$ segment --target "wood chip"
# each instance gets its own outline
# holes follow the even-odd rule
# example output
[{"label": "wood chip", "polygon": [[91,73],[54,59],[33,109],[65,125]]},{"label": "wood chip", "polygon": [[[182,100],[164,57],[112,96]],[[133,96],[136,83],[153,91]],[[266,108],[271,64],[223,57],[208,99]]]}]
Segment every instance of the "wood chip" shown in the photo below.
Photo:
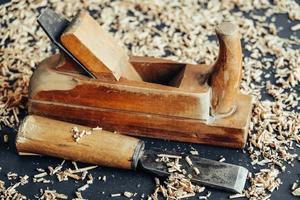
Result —
[{"label": "wood chip", "polygon": [[70,173],[80,173],[86,171],[92,170],[98,167],[99,166],[87,166],[89,167],[79,168],[81,169],[70,170]]},{"label": "wood chip", "polygon": [[4,134],[3,139],[4,143],[8,143],[8,139],[9,139],[7,134]]},{"label": "wood chip", "polygon": [[[110,2],[113,6],[100,6],[98,1],[73,1],[67,2],[53,1],[50,6],[70,19],[81,7],[93,10],[93,17],[99,21],[105,30],[113,30],[113,34],[130,54],[138,56],[150,56],[163,57],[182,62],[212,64],[218,53],[218,47],[215,41],[210,41],[209,38],[215,35],[213,31],[216,24],[220,23],[226,14],[236,22],[240,29],[244,45],[243,50],[251,55],[243,57],[243,74],[241,86],[242,92],[253,95],[255,99],[249,130],[247,153],[252,161],[253,167],[261,167],[270,171],[254,170],[252,176],[249,181],[251,185],[246,189],[245,196],[250,199],[263,199],[270,198],[270,192],[275,190],[282,184],[278,173],[287,173],[283,170],[287,164],[292,164],[299,156],[292,151],[293,146],[299,147],[300,138],[299,129],[300,118],[299,113],[294,111],[299,109],[299,96],[298,87],[300,83],[300,54],[298,49],[293,47],[300,42],[298,35],[299,27],[296,20],[300,20],[299,4],[295,1],[208,1],[199,1],[196,6],[192,1],[183,4],[178,1],[165,0],[148,3],[138,3],[134,1],[118,1]],[[28,84],[33,71],[41,60],[52,54],[51,43],[36,22],[38,7],[44,7],[50,2],[42,0],[34,2],[24,1],[12,1],[0,6],[1,25],[7,24],[10,26],[1,26],[0,33],[0,123],[9,127],[13,127],[19,123],[19,115],[27,108],[26,103],[28,96]],[[284,12],[294,25],[290,29],[295,32],[289,37],[283,37],[278,33],[282,30],[276,25],[276,15]],[[50,175],[58,173],[62,167],[51,169]],[[173,167],[167,166],[178,173],[178,164],[174,163]],[[0,198],[8,199],[12,197],[0,192]],[[280,170],[277,174],[274,170],[278,166]],[[264,93],[268,94],[268,99],[264,98]],[[205,10],[205,12],[199,12],[199,8]],[[263,17],[259,14],[263,10]],[[257,183],[261,187],[254,187]],[[132,14],[128,16],[129,10]]]},{"label": "wood chip", "polygon": [[297,188],[298,184],[295,182],[294,182],[291,188],[291,190],[295,190]]},{"label": "wood chip", "polygon": [[111,194],[111,197],[120,197],[121,195],[121,193],[114,193],[116,194]]},{"label": "wood chip", "polygon": [[245,194],[233,194],[235,195],[230,195],[229,198],[230,199],[242,198],[245,197]]},{"label": "wood chip", "polygon": [[199,175],[200,173],[199,169],[197,167],[193,167],[193,169],[196,175]]},{"label": "wood chip", "polygon": [[[159,162],[163,162],[168,168],[168,172],[169,170],[170,174],[167,179],[162,185],[157,177],[156,179],[155,177],[156,188],[154,192],[152,193],[151,198],[153,200],[157,200],[158,198],[158,193],[161,193],[164,198],[167,199],[181,199],[190,197],[194,196],[198,193],[199,193],[203,192],[205,188],[197,185],[192,184],[192,183],[189,176],[191,174],[182,173],[187,170],[181,169],[181,163],[180,165],[181,159],[176,156],[173,156],[169,159],[160,159],[156,161]],[[188,159],[185,158],[186,162],[190,161],[190,163],[192,163],[191,159],[187,156]],[[194,166],[195,173],[200,173],[198,169]],[[165,158],[164,156],[160,156],[160,158]]]},{"label": "wood chip", "polygon": [[77,189],[78,193],[79,192],[85,191],[88,187],[89,189],[89,184],[86,184],[82,186]]},{"label": "wood chip", "polygon": [[97,127],[91,129],[94,131],[102,131],[103,129],[102,128],[97,126]]},{"label": "wood chip", "polygon": [[156,187],[159,187],[160,186],[160,182],[159,178],[156,177],[154,178]]},{"label": "wood chip", "polygon": [[300,24],[298,24],[291,27],[292,32],[293,31],[297,31],[300,30]]},{"label": "wood chip", "polygon": [[68,196],[64,194],[56,192],[56,190],[45,190],[41,192],[43,193],[42,194],[40,198],[39,199],[43,200],[58,199],[68,199]]},{"label": "wood chip", "polygon": [[192,167],[193,165],[192,161],[191,160],[187,155],[185,158],[185,159],[188,164],[188,165]]},{"label": "wood chip", "polygon": [[75,194],[77,199],[82,199],[80,200],[84,199],[81,193],[81,192],[76,191]]},{"label": "wood chip", "polygon": [[34,175],[34,178],[41,178],[46,176],[49,174],[46,172],[42,172],[42,173]]},{"label": "wood chip", "polygon": [[176,159],[180,159],[183,157],[181,156],[174,155],[164,154],[159,154],[156,156],[161,157],[169,158]]},{"label": "wood chip", "polygon": [[199,155],[199,152],[196,150],[192,150],[189,152],[193,155]]},{"label": "wood chip", "polygon": [[130,198],[134,196],[134,193],[133,193],[126,191],[122,194],[126,197],[129,198]]},{"label": "wood chip", "polygon": [[298,188],[294,190],[293,189],[292,194],[295,196],[300,196],[300,188]]}]

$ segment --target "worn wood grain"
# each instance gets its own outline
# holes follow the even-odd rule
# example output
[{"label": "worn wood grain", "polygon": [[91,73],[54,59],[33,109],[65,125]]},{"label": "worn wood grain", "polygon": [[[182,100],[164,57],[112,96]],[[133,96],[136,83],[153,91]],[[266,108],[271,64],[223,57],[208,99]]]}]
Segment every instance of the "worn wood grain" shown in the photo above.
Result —
[{"label": "worn wood grain", "polygon": [[[194,91],[188,91],[180,88],[146,82],[130,81],[123,79],[119,81],[106,81],[91,79],[79,74],[72,74],[54,70],[55,66],[65,64],[67,60],[63,63],[58,54],[57,55],[41,63],[31,79],[29,93],[30,99],[34,100],[57,102],[73,105],[87,107],[112,109],[121,111],[140,112],[151,114],[158,114],[170,116],[174,116],[192,118],[203,120],[207,119],[209,114],[210,94],[210,89],[206,86],[199,87]],[[152,71],[156,73],[156,69],[161,65],[150,65],[151,69],[145,71]]]},{"label": "worn wood grain", "polygon": [[75,142],[72,136],[71,129],[76,126],[79,130],[90,130],[90,127],[83,126],[32,115],[28,115],[23,121],[18,132],[16,143],[17,150],[20,154],[27,153],[33,153],[43,155],[47,155],[71,160],[84,162],[104,166],[128,169],[132,169],[133,156],[135,155],[136,148],[141,148],[139,139],[119,134],[106,131],[93,131],[91,135],[87,135],[81,138],[80,142]]},{"label": "worn wood grain", "polygon": [[252,98],[245,95],[241,95],[237,110],[234,114],[227,118],[214,120],[209,122],[193,119],[150,114],[121,111],[110,109],[105,109],[89,107],[84,108],[76,106],[44,101],[29,101],[29,107],[30,113],[50,117],[56,119],[90,126],[94,126],[98,125],[109,131],[117,131],[124,134],[130,135],[147,137],[179,141],[205,144],[235,148],[242,148],[246,143],[249,119],[251,114],[252,106],[251,107]]},{"label": "worn wood grain", "polygon": [[241,62],[242,58],[240,40],[236,27],[231,23],[225,22],[219,25],[217,32],[220,43],[220,51],[219,56],[215,64],[210,66],[181,63],[159,58],[141,57],[131,57],[130,62],[140,76],[143,81],[128,80],[122,77],[118,80],[94,80],[87,77],[73,65],[72,70],[72,61],[64,59],[62,55],[55,55],[44,60],[34,73],[30,81],[29,102],[29,113],[39,115],[90,126],[100,125],[104,128],[112,131],[116,130],[125,134],[157,138],[238,148],[242,148],[246,142],[247,134],[252,107],[252,96],[240,94],[239,87],[241,76]]},{"label": "worn wood grain", "polygon": [[[252,97],[240,94],[236,112],[228,117],[218,119],[207,116],[205,120],[181,114],[186,113],[186,109],[178,107],[178,102],[170,100],[168,95],[165,101],[156,97],[150,98],[149,94],[145,95],[145,101],[138,102],[133,98],[118,109],[114,106],[103,107],[101,103],[101,95],[111,95],[98,89],[100,84],[102,86],[109,83],[90,79],[79,73],[73,73],[64,71],[64,64],[69,65],[65,59],[61,59],[61,55],[55,55],[44,61],[35,72],[30,83],[29,110],[30,113],[90,126],[94,126],[99,125],[107,130],[120,132],[125,134],[181,141],[239,148],[244,147],[247,136],[247,130],[252,107]],[[149,90],[151,94],[150,88],[161,91],[162,95],[171,94],[176,94],[174,98],[183,91],[189,98],[193,99],[194,91],[197,95],[206,90],[199,90],[199,88],[189,88],[173,87],[166,85],[143,82],[134,82],[120,79],[117,83],[110,82],[109,84],[117,84],[118,89],[128,86],[141,89],[135,92],[142,93]],[[52,76],[63,76],[58,80],[66,82],[62,84],[57,81],[45,78],[45,73],[48,78]],[[142,106],[147,105],[147,101],[152,101],[157,103],[156,109],[151,106],[147,108]],[[126,107],[127,103],[137,104],[135,111]],[[122,99],[115,100],[120,103],[126,102],[127,95]],[[152,64],[144,65],[139,65],[146,68],[146,66],[155,67],[154,61]],[[80,84],[87,84],[84,88],[76,89]],[[191,101],[181,100],[185,103],[190,106]],[[200,112],[196,109],[191,109],[195,114]],[[207,73],[208,68],[206,66],[203,72]],[[181,108],[184,112],[176,116],[179,113]],[[68,86],[70,88],[64,88],[60,85]],[[144,69],[145,73],[152,71]],[[111,102],[107,98],[107,103]],[[174,113],[170,113],[173,109]]]},{"label": "worn wood grain", "polygon": [[224,22],[217,26],[216,32],[219,40],[220,45],[218,58],[215,64],[213,65],[213,69],[211,77],[212,97],[212,101],[213,115],[218,116],[227,115],[233,112],[236,108],[236,103],[237,103],[242,71],[242,51],[240,37],[237,25],[230,22]]}]

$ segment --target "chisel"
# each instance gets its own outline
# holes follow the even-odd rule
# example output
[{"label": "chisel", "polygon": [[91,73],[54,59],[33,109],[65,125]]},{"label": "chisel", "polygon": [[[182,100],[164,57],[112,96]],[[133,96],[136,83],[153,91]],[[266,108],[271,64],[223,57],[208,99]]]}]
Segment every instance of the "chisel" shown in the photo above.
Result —
[{"label": "chisel", "polygon": [[[144,142],[138,139],[120,134],[106,131],[95,131],[91,128],[38,116],[32,115],[28,115],[23,121],[19,129],[16,141],[17,150],[20,155],[33,154],[53,156],[69,160],[77,161],[109,167],[137,170],[143,170],[159,176],[165,177],[169,175],[167,167],[164,163],[156,161],[157,155],[166,153],[161,149],[156,149],[144,150]],[[194,167],[197,167],[200,173],[194,172],[192,167],[185,160],[181,160],[182,168],[192,175],[191,181],[194,183],[228,191],[241,193],[245,184],[248,170],[241,166],[216,161],[189,155]],[[90,132],[75,142],[74,137],[71,131],[75,129],[78,130],[90,130]]]}]

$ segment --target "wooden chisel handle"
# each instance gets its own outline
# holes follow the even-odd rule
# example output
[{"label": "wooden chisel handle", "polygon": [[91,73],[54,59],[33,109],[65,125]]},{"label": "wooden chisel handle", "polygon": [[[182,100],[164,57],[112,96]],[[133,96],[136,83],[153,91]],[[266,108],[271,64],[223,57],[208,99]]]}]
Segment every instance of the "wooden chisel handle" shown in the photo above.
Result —
[{"label": "wooden chisel handle", "polygon": [[137,165],[139,158],[143,152],[144,144],[142,141],[132,137],[106,131],[92,131],[91,134],[83,136],[78,142],[74,141],[71,131],[72,128],[76,127],[80,130],[91,130],[91,128],[60,121],[50,119],[43,117],[32,115],[28,115],[23,121],[19,129],[16,141],[16,147],[19,154],[29,153],[59,157],[64,159],[89,163],[103,166],[127,169],[135,169]]}]

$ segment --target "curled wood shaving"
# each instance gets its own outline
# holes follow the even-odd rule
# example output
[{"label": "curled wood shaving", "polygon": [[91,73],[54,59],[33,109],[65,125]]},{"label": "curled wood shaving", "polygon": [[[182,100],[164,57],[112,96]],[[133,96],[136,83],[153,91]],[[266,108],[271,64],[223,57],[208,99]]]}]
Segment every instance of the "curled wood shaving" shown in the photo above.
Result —
[{"label": "curled wood shaving", "polygon": [[[294,33],[288,37],[280,36],[281,29],[276,24],[278,13],[286,13],[292,22],[300,19],[299,4],[295,1],[287,1],[277,0],[273,1],[259,0],[244,1],[238,0],[188,1],[184,2],[178,0],[154,1],[150,0],[136,1],[131,0],[121,1],[109,1],[101,2],[93,0],[85,1],[66,1],[62,2],[53,0],[25,1],[12,1],[0,6],[1,27],[0,32],[0,122],[6,126],[12,127],[18,124],[20,120],[18,118],[20,111],[26,109],[26,102],[30,77],[37,64],[43,59],[50,55],[52,48],[48,39],[36,22],[38,14],[37,8],[51,5],[54,10],[65,15],[69,19],[77,13],[78,9],[93,11],[93,15],[106,30],[110,30],[131,55],[164,57],[183,62],[212,64],[218,53],[217,42],[209,40],[214,34],[214,27],[227,16],[239,25],[244,44],[244,51],[250,55],[243,58],[243,74],[241,88],[242,92],[254,95],[256,99],[250,126],[247,150],[252,160],[252,164],[271,171],[275,168],[280,168],[280,173],[284,173],[285,164],[292,164],[296,156],[291,150],[300,141],[299,128],[299,89],[300,79],[300,52],[294,46],[300,44],[300,40],[296,33],[298,29],[298,25],[291,26]],[[263,184],[260,194],[260,199],[270,198],[267,184]],[[247,190],[249,199],[258,199],[252,184]],[[265,177],[267,172],[262,173],[254,173],[250,181],[254,182]],[[256,14],[259,9],[263,9],[264,16]],[[263,99],[262,94],[268,94]]]},{"label": "curled wood shaving", "polygon": [[[182,165],[180,163],[181,156],[172,155],[166,154],[160,154],[158,155],[159,159],[158,158],[157,162],[163,162],[168,168],[168,172],[170,172],[170,174],[166,180],[163,184],[161,184],[158,178],[153,179],[155,180],[156,188],[153,193],[148,199],[151,200],[158,200],[159,196],[160,193],[165,199],[181,199],[195,196],[198,193],[202,193],[205,189],[205,187],[201,187],[192,183],[190,179],[187,175],[183,173],[184,169],[181,169]],[[185,157],[185,162],[190,162],[192,167],[192,162],[190,158],[189,157]],[[201,172],[195,167],[194,166],[194,170],[196,174]]]}]

